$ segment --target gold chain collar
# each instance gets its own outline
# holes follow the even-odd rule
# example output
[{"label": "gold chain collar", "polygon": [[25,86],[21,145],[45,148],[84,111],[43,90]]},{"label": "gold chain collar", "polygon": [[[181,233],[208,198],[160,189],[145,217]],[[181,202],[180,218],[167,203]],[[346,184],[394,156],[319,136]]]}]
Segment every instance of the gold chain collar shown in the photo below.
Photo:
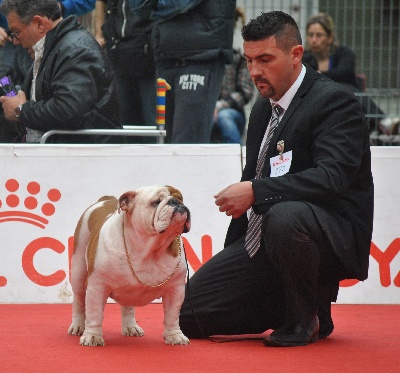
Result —
[{"label": "gold chain collar", "polygon": [[127,247],[126,242],[124,231],[124,216],[122,216],[122,233],[124,246],[127,259],[129,266],[134,277],[140,284],[146,287],[155,288],[163,286],[163,285],[169,281],[176,272],[177,271],[180,264],[181,250],[180,240],[180,236],[177,236],[176,239],[178,243],[179,251],[179,257],[178,262],[175,268],[171,274],[163,281],[161,283],[154,285],[150,285],[143,282],[139,279],[133,268],[129,255]]}]

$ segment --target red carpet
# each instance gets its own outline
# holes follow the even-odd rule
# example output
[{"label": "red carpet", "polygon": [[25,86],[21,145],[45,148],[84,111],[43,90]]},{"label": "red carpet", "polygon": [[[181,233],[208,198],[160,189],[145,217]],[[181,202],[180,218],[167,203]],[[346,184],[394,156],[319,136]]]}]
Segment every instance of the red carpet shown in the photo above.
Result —
[{"label": "red carpet", "polygon": [[105,343],[105,347],[83,347],[79,345],[79,337],[67,335],[67,331],[71,318],[71,305],[10,305],[0,304],[0,373],[39,372],[43,373],[52,372],[110,372],[114,373],[135,372],[283,372],[335,372],[339,373],[400,372],[400,305],[333,305],[333,312],[335,330],[331,337],[306,347],[284,348],[268,348],[263,346],[260,340],[250,340],[221,343],[217,343],[206,340],[192,340],[189,346],[173,346],[165,345],[162,336],[162,304],[151,304],[137,310],[137,319],[139,324],[145,331],[145,337],[123,337],[120,333],[120,320],[119,305],[107,304],[103,326]]}]

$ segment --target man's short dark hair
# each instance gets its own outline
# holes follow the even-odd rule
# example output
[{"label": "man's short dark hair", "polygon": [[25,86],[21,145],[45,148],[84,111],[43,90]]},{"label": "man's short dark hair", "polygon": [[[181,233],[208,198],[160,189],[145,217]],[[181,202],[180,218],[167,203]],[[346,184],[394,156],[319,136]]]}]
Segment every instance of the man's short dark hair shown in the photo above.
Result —
[{"label": "man's short dark hair", "polygon": [[21,21],[22,22],[27,24],[31,22],[36,14],[43,17],[47,17],[53,21],[59,19],[61,16],[61,12],[59,4],[56,0],[4,0],[0,6],[0,12],[6,16],[11,12],[15,12]]},{"label": "man's short dark hair", "polygon": [[254,19],[250,20],[250,22],[242,28],[242,36],[245,41],[259,41],[271,37],[275,37],[277,44],[282,50],[289,51],[294,45],[302,45],[302,38],[296,22],[291,16],[281,11],[272,11],[266,13],[262,12],[261,15]]}]

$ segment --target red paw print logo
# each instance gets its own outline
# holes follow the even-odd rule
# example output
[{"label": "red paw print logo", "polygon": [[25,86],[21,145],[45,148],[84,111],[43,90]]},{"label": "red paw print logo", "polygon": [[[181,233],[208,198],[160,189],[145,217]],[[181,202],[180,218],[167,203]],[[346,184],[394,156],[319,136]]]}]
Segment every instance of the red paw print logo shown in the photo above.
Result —
[{"label": "red paw print logo", "polygon": [[[61,192],[57,189],[51,189],[47,191],[46,198],[42,192],[40,184],[34,181],[29,182],[26,187],[26,193],[17,180],[13,179],[8,179],[5,184],[5,187],[8,193],[4,200],[0,198],[0,223],[11,221],[17,221],[31,224],[44,229],[49,222],[46,217],[52,216],[55,212],[55,203],[59,201],[61,197]],[[45,197],[45,203],[38,202]],[[2,210],[7,209],[7,211]]]}]

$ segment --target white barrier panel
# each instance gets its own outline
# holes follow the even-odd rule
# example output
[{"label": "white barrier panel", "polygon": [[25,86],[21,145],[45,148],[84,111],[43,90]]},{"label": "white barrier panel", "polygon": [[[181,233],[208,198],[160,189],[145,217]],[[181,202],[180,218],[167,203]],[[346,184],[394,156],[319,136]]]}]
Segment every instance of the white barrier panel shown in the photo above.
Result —
[{"label": "white barrier panel", "polygon": [[[372,157],[372,171],[374,179],[375,191],[374,216],[374,227],[370,255],[370,262],[369,277],[366,281],[347,287],[342,286],[339,292],[338,303],[349,303],[396,304],[400,303],[400,205],[400,147],[371,147]],[[355,283],[349,280],[349,284]]]},{"label": "white barrier panel", "polygon": [[[72,250],[74,228],[79,217],[85,208],[104,195],[119,195],[126,191],[147,185],[168,184],[180,189],[192,214],[192,230],[183,236],[191,274],[222,248],[229,219],[218,211],[214,203],[214,194],[226,186],[240,179],[242,163],[241,150],[238,145],[149,145],[104,146],[12,145],[1,144],[0,149],[0,303],[57,303],[72,301],[69,279],[69,260]],[[376,147],[372,149],[373,159],[372,165],[376,191],[374,229],[371,251],[369,279],[362,283],[344,282],[339,293],[338,303],[400,304],[400,275],[399,200],[400,182],[395,173],[400,173],[400,148],[388,147]]]}]

